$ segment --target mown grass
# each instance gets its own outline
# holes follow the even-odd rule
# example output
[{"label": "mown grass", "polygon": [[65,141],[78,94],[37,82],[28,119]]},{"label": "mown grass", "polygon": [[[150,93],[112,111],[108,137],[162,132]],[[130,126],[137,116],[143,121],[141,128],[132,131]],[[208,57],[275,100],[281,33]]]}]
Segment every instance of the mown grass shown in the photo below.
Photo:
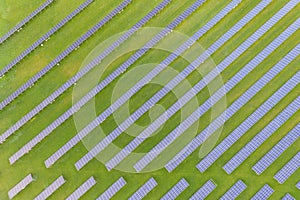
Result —
[{"label": "mown grass", "polygon": [[[63,174],[68,182],[48,199],[62,199],[67,196],[92,175],[99,182],[82,199],[90,199],[96,198],[108,187],[122,175],[128,183],[124,189],[116,195],[113,199],[125,199],[151,177],[155,178],[160,185],[148,195],[146,199],[157,199],[161,196],[172,186],[183,177],[190,183],[190,187],[178,199],[187,199],[204,183],[211,178],[218,184],[217,189],[208,199],[215,199],[219,197],[233,184],[240,178],[248,185],[247,190],[241,194],[240,199],[249,199],[266,183],[270,184],[276,191],[271,198],[278,199],[288,192],[295,197],[299,197],[295,185],[299,176],[299,170],[283,185],[278,184],[272,177],[295,153],[300,144],[299,140],[290,148],[264,173],[259,177],[250,169],[262,155],[266,152],[299,122],[300,113],[298,112],[232,174],[228,176],[221,167],[257,133],[264,127],[298,95],[300,87],[298,86],[261,120],[253,127],[223,156],[202,175],[194,166],[200,161],[197,150],[171,174],[163,169],[152,172],[140,174],[125,173],[117,170],[107,171],[103,164],[95,159],[80,171],[76,171],[74,163],[88,151],[82,143],[77,145],[65,156],[49,169],[45,168],[44,161],[66,142],[77,133],[73,118],[68,119],[64,124],[59,127],[44,141],[36,146],[29,154],[25,156],[11,167],[8,162],[8,158],[59,116],[72,105],[72,88],[67,91],[52,104],[45,109],[7,140],[0,148],[0,199],[7,199],[7,191],[29,173],[33,173],[36,180],[14,199],[30,199],[34,197],[59,176]],[[96,45],[113,35],[128,29],[155,6],[160,1],[147,1],[145,7],[145,1],[134,1],[126,9],[92,37],[45,76],[33,87],[23,94],[0,113],[0,132],[2,133],[54,91],[77,72],[83,60]],[[114,1],[97,0],[59,31],[47,42],[27,57],[0,80],[0,100],[4,99],[33,75],[40,70],[63,50],[108,13],[114,7],[119,4],[122,0]],[[3,67],[75,8],[84,1],[68,1],[58,0],[24,27],[21,31],[0,46],[0,67]],[[218,143],[232,131],[294,74],[299,70],[299,57],[287,67],[235,115],[226,123]],[[225,83],[299,16],[300,4],[221,74]],[[299,30],[252,72],[227,95],[228,106],[232,103],[257,80],[299,42]],[[238,33],[212,56],[214,62],[218,64],[288,1],[273,1],[268,7]],[[200,44],[207,49],[211,44],[255,6],[259,1],[245,0],[231,13],[199,40]],[[175,30],[191,35],[226,5],[227,1],[210,0]],[[0,6],[5,5],[9,10],[1,9],[1,16],[5,16],[5,24],[1,18],[1,33],[6,31],[42,2],[37,0],[33,4],[18,0],[13,3],[1,1]],[[163,27],[194,2],[174,0],[166,9],[148,23],[147,26]],[[144,152],[149,150],[180,123],[180,113],[178,112],[169,120],[161,131],[138,148],[135,152]],[[159,90],[162,86],[154,85],[149,85],[136,94],[130,101],[130,113],[134,112],[150,95]],[[112,91],[119,78],[96,96],[96,111],[98,115],[110,105]],[[168,52],[151,50],[131,67],[135,68],[142,64],[161,61],[167,56]],[[107,135],[117,126],[114,120],[111,116],[103,123],[102,127]],[[130,53],[119,58],[113,62],[105,73],[109,74],[133,53]],[[158,103],[167,108],[176,101],[175,95],[170,93]],[[113,143],[121,148],[134,138],[124,134]],[[180,58],[171,64],[172,69],[181,70],[189,64],[184,59]],[[202,130],[208,125],[210,118],[210,111],[200,118],[198,132]],[[201,104],[210,96],[206,88],[196,96]],[[193,84],[201,79],[201,75],[194,73],[186,79]],[[148,125],[150,120],[147,112],[137,123],[141,125]],[[171,157],[170,151],[166,151],[164,156]],[[180,144],[182,137],[173,145]],[[109,147],[102,155],[111,150]],[[95,130],[92,134],[98,134]]]}]

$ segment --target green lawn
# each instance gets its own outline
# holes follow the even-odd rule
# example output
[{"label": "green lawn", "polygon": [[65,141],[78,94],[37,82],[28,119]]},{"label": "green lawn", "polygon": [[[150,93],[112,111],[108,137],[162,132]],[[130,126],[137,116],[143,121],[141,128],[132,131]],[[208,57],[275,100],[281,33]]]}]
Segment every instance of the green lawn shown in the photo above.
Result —
[{"label": "green lawn", "polygon": [[[151,177],[157,179],[158,185],[145,199],[158,199],[183,177],[191,184],[178,198],[187,199],[210,178],[219,186],[207,199],[216,199],[222,195],[240,178],[246,183],[247,188],[238,199],[249,199],[267,182],[275,191],[271,199],[280,199],[287,192],[300,199],[299,191],[295,186],[300,176],[300,169],[281,186],[272,176],[300,149],[299,139],[269,168],[259,177],[250,169],[260,158],[299,122],[300,112],[298,112],[274,134],[231,175],[227,175],[222,167],[228,160],[290,103],[299,95],[300,87],[299,85],[250,130],[211,167],[202,175],[194,166],[200,161],[199,150],[195,152],[170,174],[164,169],[142,174],[128,173],[116,170],[108,172],[102,163],[94,159],[80,171],[76,171],[74,163],[88,151],[81,142],[48,170],[44,167],[44,161],[77,133],[73,117],[69,119],[54,131],[28,154],[11,166],[7,159],[62,114],[72,105],[73,88],[69,89],[52,104],[47,107],[0,146],[0,199],[9,199],[6,192],[29,173],[34,175],[35,181],[14,199],[32,199],[62,174],[67,182],[48,199],[64,199],[92,175],[98,182],[82,199],[95,199],[122,175],[128,184],[112,199],[126,199]],[[96,46],[113,35],[127,30],[161,1],[140,1],[134,0],[131,4],[63,61],[28,90],[0,112],[0,130],[1,134],[68,80],[79,70],[83,61]],[[110,1],[97,0],[55,34],[43,46],[38,48],[10,71],[0,81],[0,102],[4,99],[52,60],[121,2],[121,0]],[[18,32],[0,46],[0,68],[2,68],[84,1],[56,0],[52,5],[37,16]],[[299,70],[300,57],[298,57],[226,123],[219,138],[218,143],[230,133]],[[300,16],[300,6],[299,4],[257,42],[222,73],[222,78],[225,83],[262,50],[284,30]],[[229,93],[226,98],[228,106],[232,103],[296,45],[300,42],[300,30],[293,35],[254,70]],[[211,57],[215,64],[219,63],[252,34],[284,5],[288,0],[274,1],[214,54]],[[0,35],[4,34],[17,23],[41,4],[44,0],[20,0],[10,1],[0,0]],[[197,42],[206,49],[255,6],[261,1],[245,0]],[[220,11],[229,1],[208,0],[193,14],[175,29],[189,37]],[[194,2],[190,0],[173,0],[161,13],[147,23],[146,27],[164,27]],[[155,136],[148,139],[134,152],[147,152],[180,123],[181,112],[177,112]],[[129,103],[129,112],[132,113],[150,97],[163,87],[155,84],[149,84],[132,97]],[[96,114],[101,114],[111,103],[112,91],[122,77],[119,77],[97,95],[95,99]],[[146,63],[159,63],[170,54],[167,51],[152,49],[133,65],[132,70]],[[114,60],[105,73],[105,76],[112,72],[134,52],[131,52]],[[166,109],[177,101],[175,93],[169,93],[158,103]],[[118,126],[111,115],[101,126],[107,135]],[[197,131],[203,130],[209,123],[212,112],[208,112],[199,119]],[[113,144],[122,148],[134,138],[124,133]],[[188,65],[188,61],[178,58],[171,64],[171,68],[179,71]],[[118,153],[110,146],[99,155],[108,161],[114,153]],[[206,88],[197,95],[197,100],[202,103],[209,98],[209,90]],[[141,126],[148,126],[151,121],[148,112],[136,122]],[[203,77],[194,71],[186,80],[193,85]],[[95,130],[87,140],[95,144],[100,140]],[[171,158],[176,152],[167,149],[162,155],[163,158]],[[172,146],[180,145],[187,141],[184,134]],[[162,46],[172,41],[172,34],[158,44]],[[184,55],[194,56],[192,47]],[[159,157],[153,161],[159,164],[163,160]],[[121,166],[132,168],[124,162]],[[134,41],[129,39],[124,46]],[[89,117],[81,124],[89,122]],[[89,74],[94,76],[95,69]],[[210,84],[217,84],[216,80]]]}]

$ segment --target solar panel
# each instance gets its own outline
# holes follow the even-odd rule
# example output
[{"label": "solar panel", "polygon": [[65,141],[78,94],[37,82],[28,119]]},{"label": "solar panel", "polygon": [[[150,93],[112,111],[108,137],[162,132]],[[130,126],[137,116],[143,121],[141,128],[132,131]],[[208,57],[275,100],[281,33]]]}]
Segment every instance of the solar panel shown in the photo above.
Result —
[{"label": "solar panel", "polygon": [[[70,14],[61,21],[35,42],[18,56],[12,61],[8,64],[2,69],[0,71],[0,77],[4,75],[6,73],[18,63],[22,60],[40,45],[61,28],[67,23],[74,17],[78,14],[91,3],[95,0],[87,0],[76,9]],[[0,109],[2,109],[7,105],[4,105],[5,103],[6,102],[7,104],[11,102],[6,101],[5,102],[0,103]],[[42,5],[42,7],[47,6],[47,1],[46,3]],[[50,3],[53,1],[49,2]]]},{"label": "solar panel", "polygon": [[264,199],[265,200],[267,199],[273,194],[274,190],[267,184],[266,184],[250,199],[253,200],[260,200]]},{"label": "solar panel", "polygon": [[[224,85],[207,100],[187,118],[169,134],[157,145],[148,153],[133,166],[137,171],[141,171],[143,169],[166,148],[182,134],[186,130],[200,118],[203,114],[209,110],[211,106],[218,102],[222,97],[234,87],[256,67],[269,55],[276,49],[299,28],[300,24],[300,18],[291,25],[280,35],[273,41],[262,51],[254,58],[243,68],[238,72]],[[209,126],[214,128],[216,127],[211,125]],[[201,138],[206,140],[207,137]]]},{"label": "solar panel", "polygon": [[157,186],[157,183],[154,178],[150,178],[147,182],[136,191],[132,196],[127,199],[129,200],[140,200],[142,199]]},{"label": "solar panel", "polygon": [[291,194],[287,193],[281,200],[296,200]]},{"label": "solar panel", "polygon": [[[130,0],[126,0],[122,3],[110,13],[99,22],[92,28],[79,38],[77,40],[61,53],[53,60],[40,71],[31,78],[8,97],[0,103],[0,110],[2,109],[10,103],[21,94],[29,88],[43,76],[65,58],[75,50],[75,49],[89,38],[97,31],[102,27],[116,15],[125,7],[132,1]],[[73,12],[78,12],[87,6],[84,4],[89,4],[89,3],[94,0],[88,0],[88,1],[82,4],[81,6],[82,8],[75,11]],[[64,84],[62,87],[66,87]]]},{"label": "solar panel", "polygon": [[32,174],[27,175],[25,178],[24,178],[17,184],[11,189],[8,191],[8,195],[11,200],[14,197],[24,189],[34,180],[32,176]]},{"label": "solar panel", "polygon": [[94,177],[91,177],[86,181],[79,187],[69,196],[65,199],[68,200],[78,200],[80,198],[96,184],[96,179],[95,181]]},{"label": "solar panel", "polygon": [[290,104],[278,115],[261,131],[253,138],[237,153],[223,166],[223,168],[226,172],[226,173],[230,174],[239,166],[256,150],[276,131],[295,113],[299,110],[300,106],[300,96],[296,99]]},{"label": "solar panel", "polygon": [[216,184],[211,180],[208,181],[195,193],[190,197],[190,200],[202,200],[206,199],[209,194],[216,188]]},{"label": "solar panel", "polygon": [[[201,6],[204,1],[199,0],[192,5],[193,8],[188,12],[184,11],[180,16],[185,16],[185,18],[178,19],[178,17],[169,25],[159,33],[155,36],[140,49],[132,56],[126,61],[114,72],[98,85],[97,88],[101,90],[110,83],[105,80],[112,81],[125,70],[129,67],[139,58],[143,55],[158,42],[162,39],[171,31],[170,27],[174,28],[180,24],[184,19],[192,13],[192,11],[196,9],[195,5]],[[110,109],[107,109],[103,112],[95,119],[68,142],[50,157],[45,161],[45,166],[50,166],[53,164],[62,156],[67,152],[96,127],[101,123],[111,114]]]},{"label": "solar panel", "polygon": [[295,127],[285,136],[267,153],[251,168],[259,175],[265,171],[279,156],[297,140],[300,136],[300,124],[299,124]]},{"label": "solar panel", "polygon": [[[4,35],[1,37],[0,38],[0,44],[2,44],[4,42],[15,33],[19,30],[27,23],[33,18],[40,13],[51,4],[55,1],[53,0],[47,0],[40,6],[35,10],[19,23],[14,27],[10,30]],[[1,78],[1,74],[0,76]]]},{"label": "solar panel", "polygon": [[221,200],[228,200],[228,199],[232,200],[237,198],[246,188],[247,187],[243,181],[239,180],[219,199]]},{"label": "solar panel", "polygon": [[177,198],[189,185],[189,184],[183,177],[179,182],[168,191],[161,199],[162,200],[173,200]]},{"label": "solar panel", "polygon": [[46,188],[36,197],[35,196],[34,200],[44,200],[51,196],[54,192],[58,189],[66,182],[64,178],[62,177],[64,176],[61,176],[58,178]]},{"label": "solar panel", "polygon": [[[294,174],[296,170],[300,167],[300,152],[299,152],[291,159],[275,174],[274,179],[275,179],[281,184],[283,184],[290,176]],[[299,98],[300,100],[300,97]],[[299,105],[299,102],[298,103]]]},{"label": "solar panel", "polygon": [[120,178],[113,184],[103,193],[96,199],[98,200],[108,200],[112,198],[116,193],[126,185],[126,182],[122,176],[121,178]]},{"label": "solar panel", "polygon": [[296,185],[296,186],[300,191],[300,180]]},{"label": "solar panel", "polygon": [[[227,6],[214,18],[203,27],[199,29],[196,33],[179,47],[156,67],[156,68],[149,73],[137,83],[126,93],[122,96],[113,104],[107,109],[111,113],[119,107],[114,105],[117,104],[120,106],[133,96],[133,95],[153,78],[157,75],[186,50],[211,28],[213,27],[212,25],[217,23],[220,20],[234,8],[238,2],[234,1]],[[189,65],[186,70],[180,73],[171,81],[163,88],[153,96],[144,104],[114,130],[106,137],[111,137],[115,138],[117,137],[134,123],[138,119],[150,109],[154,105],[176,86],[195,69],[195,65]],[[104,144],[101,142],[95,146],[83,159],[78,161],[75,165],[78,170],[82,168],[85,164],[106,147],[108,143]],[[107,163],[107,168],[110,169],[114,167],[132,151],[132,148],[134,148],[140,143],[132,142],[135,144],[129,143],[130,150],[125,147],[123,151],[118,154],[117,157]],[[207,24],[212,24],[208,29]],[[136,139],[141,142],[140,138]],[[184,72],[189,71],[189,74]],[[212,20],[215,23],[211,23]],[[121,103],[118,101],[120,99]],[[135,147],[132,146],[135,145]]]}]

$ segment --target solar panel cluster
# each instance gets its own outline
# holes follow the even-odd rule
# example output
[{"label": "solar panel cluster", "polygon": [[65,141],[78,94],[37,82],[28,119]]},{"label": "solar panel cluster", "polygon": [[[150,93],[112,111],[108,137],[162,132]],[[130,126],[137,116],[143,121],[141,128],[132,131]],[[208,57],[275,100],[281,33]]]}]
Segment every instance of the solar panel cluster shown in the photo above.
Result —
[{"label": "solar panel cluster", "polygon": [[[231,174],[250,159],[277,133],[283,131],[282,127],[300,112],[300,95],[288,100],[287,105],[281,107],[277,114],[260,128],[253,131],[253,127],[268,114],[277,107],[279,103],[300,85],[300,70],[292,74],[289,79],[280,86],[248,115],[221,140],[195,167],[202,173],[206,172],[214,163],[247,134],[247,142],[233,152],[231,158],[222,158],[223,163],[217,164],[225,169],[223,180],[233,183],[227,187],[219,186],[219,178],[209,177],[196,172],[189,177],[183,177],[186,169],[176,177],[168,179],[145,176],[148,181],[138,182],[137,187],[131,188],[126,186],[136,174],[122,177],[121,172],[112,176],[113,169],[124,160],[130,157],[141,144],[187,104],[210,84],[222,73],[227,73],[227,69],[248,52],[253,51],[271,30],[284,18],[288,17],[290,12],[299,6],[299,0],[290,0],[249,36],[239,43],[211,70],[198,81],[167,109],[119,151],[112,151],[113,155],[104,163],[109,172],[100,171],[100,178],[90,175],[70,191],[65,199],[69,200],[80,199],[89,193],[97,191],[98,199],[107,200],[117,196],[120,191],[130,191],[130,197],[125,197],[134,200],[140,200],[156,192],[162,192],[157,187],[163,185],[167,190],[159,198],[163,200],[177,199],[189,190],[190,199],[205,199],[218,190],[223,191],[217,198],[223,200],[243,198],[248,184],[238,173]],[[167,135],[163,137],[147,152],[136,160],[132,167],[137,173],[145,169],[154,160],[164,153],[167,148],[171,148],[190,127],[213,108],[223,98],[232,93],[237,86],[261,67],[289,41],[296,38],[294,33],[299,33],[300,18],[293,17],[289,24],[284,26],[280,32],[254,55],[230,77],[224,80],[224,85],[218,88],[196,109],[173,129],[168,129]],[[178,86],[209,58],[214,55],[235,37],[240,36],[258,15],[265,15],[268,6],[278,3],[271,0],[263,0],[255,4],[235,23],[228,23],[220,37],[214,38],[203,53],[198,56],[165,85],[147,100],[91,149],[78,156],[75,167],[78,171],[88,164],[91,160],[112,143],[174,89]],[[93,120],[81,130],[68,138],[57,151],[47,153],[48,158],[44,162],[46,168],[50,168],[84,138],[122,106],[126,103],[153,79],[184,54],[197,42],[205,37],[231,15],[236,7],[243,3],[242,0],[232,0],[222,7],[216,9],[216,13],[184,41],[161,62],[115,101],[110,104]],[[235,117],[269,86],[293,63],[299,59],[300,49],[299,41],[295,40],[296,44],[280,57],[276,63],[248,86],[233,100],[227,108],[212,119],[191,141],[165,162],[164,167],[172,175],[173,171],[219,129]],[[20,167],[13,164],[28,153],[87,103],[130,68],[166,37],[204,4],[207,0],[195,0],[166,26],[114,69],[95,87],[87,93],[29,141],[21,145],[15,153],[9,157],[10,167]],[[172,2],[171,0],[161,0],[155,7],[67,81],[20,119],[12,124],[0,137],[1,144],[75,84],[132,36]],[[118,15],[130,4],[132,0],[123,1],[37,73],[0,103],[0,110],[4,109],[20,95],[31,87],[105,25]],[[280,169],[271,175],[279,183],[263,181],[251,195],[253,200],[267,199],[276,195],[276,190],[289,179],[294,186],[288,191],[280,191],[283,199],[297,199],[297,187],[300,191],[300,181],[296,182],[290,176],[297,176],[300,165],[300,152],[297,148],[292,157],[284,163],[280,163]],[[291,125],[289,130],[274,142],[260,158],[254,160],[252,170],[262,178],[268,173],[263,174],[277,159],[281,157],[297,143],[300,136],[300,122]],[[91,4],[95,0],[87,0],[52,28],[0,71],[0,78],[27,56]],[[0,39],[0,44],[4,42],[33,18],[51,4],[54,0],[47,0]],[[39,193],[34,199],[47,199],[67,183],[63,175],[59,176]],[[27,187],[37,186],[31,183],[35,180],[31,173],[11,187],[7,194],[11,200]],[[192,182],[187,178],[203,177],[200,187],[192,191]],[[103,180],[117,180],[112,183],[101,181],[103,176],[115,177]],[[87,174],[89,171],[82,170],[74,175]],[[100,184],[107,188],[99,191]],[[62,159],[62,167],[67,159]],[[37,152],[42,156],[45,152]]]},{"label": "solar panel cluster", "polygon": [[[62,86],[53,93],[28,113],[1,135],[0,142],[4,142],[7,138],[15,132],[50,104],[59,96],[73,85],[82,77],[91,70],[116,48],[129,38],[132,35],[141,27],[156,15],[160,11],[166,6],[170,3],[170,0],[165,0],[144,17],[128,31],[123,35],[116,41],[106,49],[95,59],[81,70]],[[51,127],[50,130],[47,130],[49,133],[56,128],[77,111],[87,102],[94,97],[97,93],[103,89],[101,84],[98,85],[100,86],[95,88],[87,94],[73,106],[68,110],[60,117],[53,122],[49,127]],[[107,86],[110,82],[108,81],[104,81]],[[47,135],[47,133],[44,134]]]}]

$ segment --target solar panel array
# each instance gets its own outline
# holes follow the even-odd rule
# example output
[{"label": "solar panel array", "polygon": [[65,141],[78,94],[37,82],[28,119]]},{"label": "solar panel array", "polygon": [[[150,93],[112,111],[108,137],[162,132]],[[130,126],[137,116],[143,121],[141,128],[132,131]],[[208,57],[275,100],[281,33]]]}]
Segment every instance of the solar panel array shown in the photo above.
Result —
[{"label": "solar panel array", "polygon": [[[192,45],[211,28],[234,8],[240,1],[233,1],[227,6],[215,17],[205,25],[201,28],[191,37],[173,52],[155,68],[142,79],[127,92],[108,108],[111,112],[116,109],[123,104],[139,90],[153,78],[156,76],[172,62],[177,58]],[[154,95],[144,104],[138,109],[106,137],[108,138],[112,138],[111,140],[116,138],[123,132],[128,128],[138,119],[144,114],[169,92],[174,88],[195,69],[195,65],[189,65],[187,70],[181,72],[171,81],[167,85]],[[98,144],[86,155],[76,163],[76,167],[78,170],[88,163],[89,161],[109,144],[104,141]],[[111,160],[112,163],[108,163],[107,167],[111,169],[116,165],[124,158],[125,158],[132,149],[125,148],[118,155],[117,161]],[[138,143],[133,142],[134,147],[129,143],[130,148],[134,148],[141,142],[141,138],[137,137]],[[208,28],[206,27],[211,24]]]},{"label": "solar panel array", "polygon": [[66,182],[63,176],[58,177],[53,183],[52,183],[46,188],[36,197],[35,196],[34,200],[44,200],[51,196],[54,192],[58,189]]},{"label": "solar panel array", "polygon": [[[0,73],[0,77],[4,75],[6,73],[18,63],[22,60],[40,45],[56,32],[60,29],[66,24],[74,17],[80,13],[83,10],[90,4],[95,0],[87,0],[77,8],[70,14],[52,28],[45,34],[40,38],[24,51],[17,57],[2,69],[1,69]],[[1,102],[0,107],[0,109],[2,109],[8,104],[16,98],[18,96],[12,96],[5,101]]]},{"label": "solar panel array", "polygon": [[142,199],[151,191],[157,186],[157,183],[154,178],[150,178],[147,182],[136,191],[132,196],[127,199],[130,200],[140,200]]},{"label": "solar panel array", "polygon": [[293,89],[294,89],[299,82],[300,72],[298,72],[286,83],[277,91],[254,112],[244,121],[231,133],[200,162],[197,167],[202,173],[206,171],[209,167],[235,143],[256,123],[264,116]]},{"label": "solar panel array", "polygon": [[285,136],[267,153],[251,168],[259,175],[263,173],[279,156],[283,154],[283,152],[293,144],[300,136],[300,124],[299,124],[295,127]]},{"label": "solar panel array", "polygon": [[253,200],[258,200],[265,199],[265,200],[267,199],[273,194],[274,190],[267,184],[266,184],[250,199]]},{"label": "solar panel array", "polygon": [[[223,86],[207,100],[195,111],[178,126],[146,155],[136,163],[135,168],[138,171],[140,171],[147,165],[161,152],[167,147],[195,122],[207,111],[216,103],[227,93],[235,86],[256,67],[269,55],[277,48],[298,29],[300,25],[300,18],[291,25],[279,36],[273,41],[262,51],[254,58],[242,69],[238,72]],[[227,92],[224,94],[224,90]]]},{"label": "solar panel array", "polygon": [[189,185],[189,184],[183,177],[179,182],[168,191],[161,199],[162,200],[173,200],[177,198]]},{"label": "solar panel array", "polygon": [[95,181],[94,177],[91,177],[86,181],[79,187],[69,196],[65,199],[68,200],[78,200],[80,198],[96,184],[96,179]]},{"label": "solar panel array", "polygon": [[[46,66],[40,71],[31,78],[24,84],[0,103],[0,109],[2,109],[10,103],[21,94],[33,85],[43,76],[64,59],[76,49],[89,38],[97,31],[101,28],[107,23],[115,16],[121,12],[131,1],[132,0],[124,0],[124,2],[120,4],[120,5],[107,15],[99,22],[89,30],[73,43]],[[83,7],[77,10],[76,12],[78,12],[88,5],[89,3],[94,0],[88,0],[79,7]]]},{"label": "solar panel array", "polygon": [[[237,72],[227,79],[224,85],[214,92],[200,107],[195,110],[145,155],[138,158],[133,168],[138,172],[142,170],[175,142],[190,127],[249,75],[266,61],[280,48],[295,38],[295,33],[299,32],[300,18],[293,17],[287,15],[300,4],[299,0],[290,0],[248,38],[240,44],[213,69],[198,82],[143,131],[120,151],[115,151],[105,164],[106,168],[110,171],[126,158],[141,144],[209,84],[229,67],[254,45],[258,45],[264,39],[264,35],[274,27],[284,17],[292,18],[289,25],[283,26],[284,31],[278,32],[279,35],[264,48]],[[143,104],[99,143],[74,164],[78,171],[83,167],[147,112],[185,79],[208,58],[224,47],[236,34],[241,32],[254,21],[257,15],[269,15],[265,9],[269,5],[274,6],[278,3],[271,0],[263,0],[258,3],[254,4],[252,10],[246,11],[239,21],[231,27],[229,22],[226,26],[227,31],[190,64],[160,90]],[[165,68],[182,55],[221,21],[225,23],[227,15],[231,14],[232,10],[240,4],[243,0],[233,0],[222,8],[216,7],[219,12],[168,56],[149,73],[140,80],[123,95],[102,112],[98,117],[91,122],[54,153],[45,162],[45,167],[49,168],[132,97],[151,80],[162,72]],[[164,160],[167,171],[172,172],[179,165],[213,134],[227,122],[243,108],[249,105],[251,100],[268,86],[295,61],[299,58],[300,50],[300,45],[296,39],[295,47],[287,53],[252,85],[238,96],[228,108],[218,116],[170,160]],[[28,153],[37,145],[99,93],[120,76],[152,48],[161,41],[201,6],[207,0],[196,0],[169,24],[139,49],[95,87],[87,93],[70,108],[32,139],[14,153],[9,159],[11,165]],[[241,195],[247,187],[240,177],[228,176],[237,168],[276,133],[288,122],[298,114],[300,106],[300,95],[297,96],[276,116],[259,132],[254,134],[247,142],[223,167],[227,174],[222,181],[235,182],[221,197],[216,191],[215,197],[226,200],[245,197]],[[70,79],[33,109],[14,124],[0,136],[0,143],[2,143],[39,113],[94,68],[168,5],[172,0],[162,0],[159,4]],[[273,109],[299,85],[300,78],[299,70],[261,105],[241,123],[206,156],[196,166],[200,172],[204,172],[257,123]],[[164,187],[170,189],[160,198],[168,200],[187,197],[183,194],[194,181],[188,183],[185,178],[194,178],[203,177],[200,173],[194,174],[190,177],[182,177],[185,173],[178,172],[180,181],[173,183],[174,179],[162,180],[148,177],[146,182],[136,181],[141,184],[133,192],[132,187],[124,187],[132,181],[130,176],[126,180],[119,174],[115,174],[119,179],[112,184],[110,179],[104,179],[99,187],[107,187],[97,199],[112,199],[121,190],[125,192],[132,190],[129,199],[136,200],[164,191]],[[84,42],[124,9],[132,0],[119,0],[123,2],[71,45],[44,68],[8,97],[0,103],[0,111],[34,84],[60,62],[75,50]],[[297,141],[300,135],[300,124],[298,123],[273,146],[252,168],[258,176],[263,173],[269,166]],[[0,77],[6,73],[41,44],[95,0],[87,0],[68,16],[34,43],[13,61],[0,71]],[[281,185],[299,169],[300,152],[297,148],[297,153],[273,176]],[[79,199],[85,195],[101,191],[95,187],[98,180],[91,176],[72,192],[68,192],[67,200]],[[218,179],[205,181],[201,178],[201,187],[194,190],[190,199],[205,199],[216,190],[223,191],[222,185],[217,188]],[[41,192],[35,199],[46,199],[63,186],[66,181],[63,176],[59,177]],[[268,199],[276,191],[265,182],[254,195],[250,189],[245,196],[251,193],[253,199]],[[8,191],[9,199],[13,198],[34,180],[31,173]],[[22,26],[54,1],[48,0],[28,17],[15,27]],[[284,199],[297,199],[285,191],[278,190],[281,194],[285,193]],[[79,177],[89,171],[82,171],[75,174]],[[0,37],[0,44],[15,32],[11,32],[2,42]],[[300,190],[300,180],[295,186]],[[161,184],[166,184],[161,188],[155,187]],[[107,176],[101,170],[101,176]],[[293,185],[292,192],[297,189]],[[41,155],[45,152],[36,152]],[[113,176],[114,171],[110,172]]]},{"label": "solar panel array", "polygon": [[274,179],[275,179],[281,184],[283,184],[298,168],[299,170],[300,164],[300,151],[290,160],[275,174]]},{"label": "solar panel array", "polygon": [[[133,55],[126,61],[115,71],[101,83],[107,84],[104,82],[109,82],[113,81],[115,77],[119,75],[135,62],[151,48],[167,35],[172,30],[177,26],[190,15],[199,7],[205,2],[198,0],[192,6],[187,9],[165,28],[161,32],[156,35]],[[93,130],[105,120],[111,113],[110,106],[88,125],[83,129],[50,157],[45,161],[45,165],[48,167],[52,165],[61,157],[72,148],[79,142],[89,133]]]},{"label": "solar panel array", "polygon": [[195,193],[190,197],[190,200],[204,200],[212,191],[216,188],[216,184],[211,180],[208,181]]},{"label": "solar panel array", "polygon": [[[14,27],[1,37],[0,38],[0,44],[2,44],[4,42],[16,32],[19,30],[27,23],[33,18],[40,13],[51,4],[55,1],[53,0],[46,0],[45,2],[24,19]],[[0,76],[2,76],[1,74]]]},{"label": "solar panel array", "polygon": [[122,176],[121,178],[120,178],[113,184],[103,193],[96,199],[98,200],[108,200],[112,198],[116,193],[126,185],[126,182]]},{"label": "solar panel array", "polygon": [[[128,31],[122,35],[122,36],[106,49],[95,59],[81,70],[77,73],[68,81],[28,113],[24,116],[16,123],[3,133],[0,138],[0,142],[4,142],[7,138],[15,132],[30,120],[50,104],[59,96],[68,89],[74,84],[82,77],[91,70],[107,56],[112,52],[132,35],[140,28],[156,15],[160,11],[166,6],[170,3],[170,0],[165,0],[150,12],[138,22]],[[64,113],[64,114],[54,121],[49,127],[44,135],[46,135],[50,133],[61,124],[71,116],[105,87],[100,84],[95,88]],[[104,81],[107,86],[110,82],[108,81]]]},{"label": "solar panel array", "polygon": [[230,174],[239,166],[259,147],[276,131],[292,116],[299,110],[300,106],[300,96],[296,99],[286,108],[274,119],[260,132],[253,138],[237,153],[223,166],[223,169],[229,174]]},{"label": "solar panel array", "polygon": [[241,180],[239,180],[227,191],[226,192],[220,199],[221,200],[228,200],[228,199],[232,200],[237,198],[247,187],[243,181]]},{"label": "solar panel array", "polygon": [[17,184],[11,189],[8,191],[8,195],[10,199],[11,199],[19,193],[32,182],[33,182],[34,178],[33,180],[32,174],[27,175],[25,178],[24,178]]}]

